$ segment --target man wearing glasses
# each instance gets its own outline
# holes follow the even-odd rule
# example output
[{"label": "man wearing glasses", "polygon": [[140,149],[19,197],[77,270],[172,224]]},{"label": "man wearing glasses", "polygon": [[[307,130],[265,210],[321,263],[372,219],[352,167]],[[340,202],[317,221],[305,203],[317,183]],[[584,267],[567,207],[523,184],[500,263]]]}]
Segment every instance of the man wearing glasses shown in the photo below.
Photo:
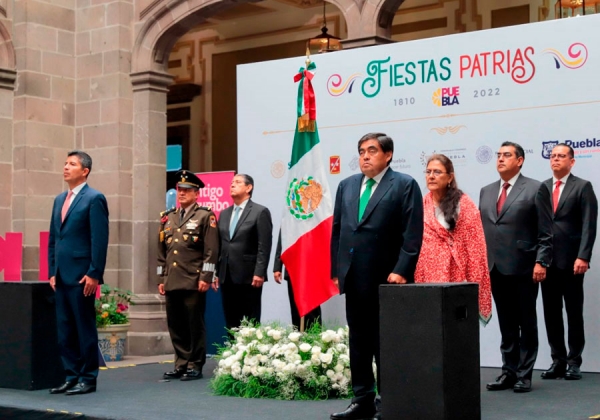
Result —
[{"label": "man wearing glasses", "polygon": [[539,288],[538,284],[546,278],[546,270],[550,265],[552,257],[552,212],[548,188],[542,186],[539,181],[525,177],[520,172],[525,158],[523,148],[516,143],[503,142],[497,156],[497,170],[501,179],[481,189],[479,205],[486,243],[492,290],[502,339],[500,348],[503,360],[502,374],[486,386],[489,391],[512,389],[516,392],[531,392],[531,380],[538,349],[536,302]]},{"label": "man wearing glasses", "polygon": [[[552,263],[547,272],[547,278],[542,284],[542,294],[547,335],[553,361],[551,367],[540,376],[544,379],[554,379],[562,377],[568,380],[578,380],[582,377],[580,369],[585,341],[583,313],[584,292],[583,287],[584,274],[588,270],[596,235],[598,208],[597,200],[591,183],[570,173],[575,162],[573,149],[565,144],[558,144],[553,148],[550,160],[553,177],[542,183],[550,195],[553,211],[553,254]],[[565,346],[563,316],[563,298],[568,320],[568,354]]]},{"label": "man wearing glasses", "polygon": [[[423,209],[420,188],[413,178],[405,174],[393,171],[389,166],[392,159],[394,147],[393,140],[384,133],[368,133],[358,141],[358,150],[361,173],[345,179],[339,184],[335,199],[331,245],[331,276],[342,294],[346,293],[346,316],[350,332],[349,351],[354,398],[346,410],[331,415],[331,419],[359,419],[380,417],[375,398],[375,381],[372,364],[375,357],[378,373],[380,368],[379,313],[379,285],[413,283],[415,269],[422,242],[423,230]],[[376,388],[381,393],[381,386]]]}]

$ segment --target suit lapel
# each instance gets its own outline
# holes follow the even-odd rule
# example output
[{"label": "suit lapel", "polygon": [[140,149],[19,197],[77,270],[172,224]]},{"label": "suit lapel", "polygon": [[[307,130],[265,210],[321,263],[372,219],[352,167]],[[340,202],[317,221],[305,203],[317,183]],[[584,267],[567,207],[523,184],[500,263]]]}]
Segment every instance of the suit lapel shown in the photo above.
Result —
[{"label": "suit lapel", "polygon": [[499,220],[506,212],[510,206],[522,192],[524,188],[525,181],[520,174],[515,183],[507,197],[507,198],[502,208],[500,213],[497,218]]},{"label": "suit lapel", "polygon": [[[359,225],[365,222],[386,193],[391,187],[393,178],[394,178],[392,169],[390,167],[381,180],[379,184],[371,196],[370,200],[369,200],[361,221],[359,221]],[[359,196],[360,194],[360,187],[359,189]],[[359,186],[361,185],[359,182]]]},{"label": "suit lapel", "polygon": [[[564,186],[564,188],[560,196],[557,208],[555,214],[559,212],[564,205],[565,202],[569,196],[576,188],[577,178],[572,175],[568,177],[567,181]],[[552,190],[551,188],[551,192],[553,192]]]},{"label": "suit lapel", "polygon": [[[74,198],[70,205],[68,210],[63,221],[62,222],[63,226],[66,223],[69,216],[73,210],[80,201],[87,191],[88,187],[87,183],[79,192]],[[65,196],[65,200],[63,200],[63,206],[66,199],[66,194]],[[62,210],[62,205],[61,208]]]},{"label": "suit lapel", "polygon": [[248,216],[252,209],[252,202],[250,199],[246,204],[245,209],[244,207],[243,211],[238,220],[232,238],[236,235],[240,227]]},{"label": "suit lapel", "polygon": [[349,209],[349,217],[353,224],[358,224],[358,215],[360,194],[360,190],[362,183],[362,177],[358,176],[352,181],[350,188],[351,189],[349,195],[350,202],[348,207]]}]

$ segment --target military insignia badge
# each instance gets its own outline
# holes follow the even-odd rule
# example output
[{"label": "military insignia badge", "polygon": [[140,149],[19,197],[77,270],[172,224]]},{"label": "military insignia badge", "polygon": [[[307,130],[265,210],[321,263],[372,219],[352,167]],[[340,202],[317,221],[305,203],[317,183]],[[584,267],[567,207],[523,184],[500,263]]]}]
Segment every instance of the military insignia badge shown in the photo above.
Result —
[{"label": "military insignia badge", "polygon": [[160,231],[159,234],[159,238],[160,242],[164,242],[164,235],[165,237],[164,231]]},{"label": "military insignia badge", "polygon": [[210,216],[210,227],[215,228],[216,228],[217,225],[216,218],[215,216]]},{"label": "military insignia badge", "polygon": [[171,244],[172,240],[172,237],[168,237],[170,238],[167,238],[166,242],[167,244]]},{"label": "military insignia badge", "polygon": [[183,234],[183,238],[185,242],[186,241],[188,240],[189,236],[188,234]]},{"label": "military insignia badge", "polygon": [[195,244],[197,242],[199,238],[197,237],[199,236],[192,236],[192,240]]}]

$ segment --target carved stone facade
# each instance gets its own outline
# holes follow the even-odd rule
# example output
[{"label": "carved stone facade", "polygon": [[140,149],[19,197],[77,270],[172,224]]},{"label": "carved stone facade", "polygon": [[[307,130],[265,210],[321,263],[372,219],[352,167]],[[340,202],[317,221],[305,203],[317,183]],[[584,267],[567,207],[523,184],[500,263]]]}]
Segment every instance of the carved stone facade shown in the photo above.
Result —
[{"label": "carved stone facade", "polygon": [[[129,353],[143,355],[171,352],[166,329],[163,301],[156,292],[155,267],[157,216],[164,206],[165,165],[167,91],[174,78],[169,69],[170,54],[182,54],[181,45],[174,49],[181,36],[194,41],[191,61],[181,61],[190,75],[201,71],[212,51],[271,45],[275,42],[253,30],[223,38],[216,35],[206,38],[195,36],[204,24],[216,25],[215,16],[236,20],[234,11],[243,6],[246,14],[265,14],[274,5],[246,0],[0,0],[0,235],[13,231],[24,232],[24,280],[38,279],[39,232],[47,230],[53,197],[65,188],[61,174],[66,153],[75,147],[89,151],[95,161],[89,183],[105,193],[109,203],[111,226],[106,282],[133,291],[138,297],[138,305],[134,307]],[[529,2],[516,0],[330,0],[328,22],[343,37],[345,48],[349,48],[492,27],[492,10],[529,5],[530,21],[552,17],[553,7],[548,0]],[[290,41],[305,39],[306,23],[297,23],[282,14],[272,25],[289,20],[288,26],[274,29],[279,39]],[[281,0],[281,4],[314,14],[311,29],[316,35],[321,24],[321,3],[317,0]],[[202,140],[210,153],[211,131],[202,129]],[[211,170],[209,157],[202,164],[205,170]],[[206,102],[202,111],[208,116],[210,108]],[[205,74],[199,84],[211,83]]]}]

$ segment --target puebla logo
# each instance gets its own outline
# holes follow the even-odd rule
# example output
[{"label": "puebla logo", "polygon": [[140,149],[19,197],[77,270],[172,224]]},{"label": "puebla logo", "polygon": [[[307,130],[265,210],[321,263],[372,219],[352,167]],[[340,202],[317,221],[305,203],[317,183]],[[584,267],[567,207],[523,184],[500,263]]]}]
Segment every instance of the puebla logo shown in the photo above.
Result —
[{"label": "puebla logo", "polygon": [[303,220],[307,220],[314,217],[314,213],[319,206],[323,196],[323,186],[311,176],[305,178],[299,179],[295,178],[290,182],[286,197],[287,205],[291,214],[297,219]]}]

